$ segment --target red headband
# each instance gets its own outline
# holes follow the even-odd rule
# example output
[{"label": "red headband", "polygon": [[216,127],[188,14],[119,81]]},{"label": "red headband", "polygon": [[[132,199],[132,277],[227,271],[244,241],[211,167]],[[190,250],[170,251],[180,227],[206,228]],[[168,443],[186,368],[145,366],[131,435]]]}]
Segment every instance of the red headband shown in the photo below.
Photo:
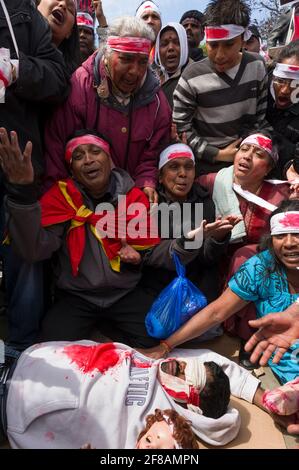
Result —
[{"label": "red headband", "polygon": [[151,49],[151,41],[145,38],[135,37],[127,37],[109,36],[107,42],[108,46],[115,51],[129,53],[137,53],[144,54],[149,56]]},{"label": "red headband", "polygon": [[108,143],[99,137],[93,135],[87,134],[80,137],[76,137],[67,142],[65,153],[65,160],[71,165],[72,155],[74,151],[78,146],[86,144],[90,144],[95,145],[101,148],[106,154],[110,156],[110,147]]},{"label": "red headband", "polygon": [[77,24],[80,28],[80,26],[85,26],[91,29],[93,29],[93,21],[91,16],[85,13],[83,14],[79,14],[78,12],[77,17]]},{"label": "red headband", "polygon": [[241,35],[244,33],[244,40],[248,40],[252,34],[248,35],[248,30],[242,26],[231,24],[225,24],[227,25],[211,26],[205,27],[206,41],[229,40]]},{"label": "red headband", "polygon": [[169,160],[180,158],[188,158],[193,160],[194,162],[194,157],[192,152],[182,152],[176,151],[178,152],[173,152],[168,155],[168,160]]}]

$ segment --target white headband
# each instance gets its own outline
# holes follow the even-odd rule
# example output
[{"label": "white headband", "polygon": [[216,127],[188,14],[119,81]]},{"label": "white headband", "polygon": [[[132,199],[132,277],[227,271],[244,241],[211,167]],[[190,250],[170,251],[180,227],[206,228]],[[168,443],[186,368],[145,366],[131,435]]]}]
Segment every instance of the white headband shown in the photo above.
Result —
[{"label": "white headband", "polygon": [[278,161],[279,156],[276,150],[274,149],[273,148],[271,139],[267,137],[262,134],[253,134],[251,135],[250,135],[241,142],[240,147],[245,144],[254,145],[267,152],[270,157],[276,162]]},{"label": "white headband", "polygon": [[[159,365],[159,370],[158,374],[159,380],[164,389],[175,401],[187,404],[187,408],[198,414],[202,414],[202,410],[200,408],[200,393],[206,385],[206,369],[204,363],[197,358],[170,358],[161,361]],[[169,374],[162,370],[162,363],[173,361],[173,360],[186,362],[185,375],[185,380]]]},{"label": "white headband", "polygon": [[241,26],[236,25],[232,24],[226,24],[228,25],[210,26],[206,27],[205,30],[206,37],[206,41],[215,41],[230,40],[243,34],[244,32],[244,39],[245,41],[249,40],[252,34],[248,29]]},{"label": "white headband", "polygon": [[294,80],[299,80],[299,66],[286,64],[278,63],[277,63],[275,68],[273,72],[273,76],[281,78],[289,79]]},{"label": "white headband", "polygon": [[139,18],[141,18],[144,13],[144,12],[151,11],[155,12],[156,13],[161,17],[161,13],[160,10],[156,4],[150,1],[146,1],[146,2],[140,5],[136,12],[135,16]]},{"label": "white headband", "polygon": [[174,425],[170,417],[165,414],[163,414],[163,418],[168,426],[172,435],[172,436],[174,440],[176,450],[177,449],[182,449],[182,448],[179,444],[174,437]]},{"label": "white headband", "polygon": [[279,213],[272,216],[270,221],[271,231],[271,237],[276,235],[292,233],[299,234],[299,211],[291,211],[289,212]]},{"label": "white headband", "polygon": [[188,158],[192,160],[195,165],[195,160],[194,155],[190,147],[184,144],[173,144],[165,149],[160,155],[159,164],[158,169],[159,167],[159,170],[170,161],[174,159],[181,158]]},{"label": "white headband", "polygon": [[181,24],[173,22],[169,22],[159,32],[156,40],[155,55],[155,61],[165,75],[167,80],[169,78],[167,72],[165,68],[161,62],[160,53],[160,38],[166,28],[173,28],[177,33],[180,45],[180,59],[177,70],[176,69],[173,73],[177,72],[181,67],[187,63],[189,56],[188,40],[185,28]]}]

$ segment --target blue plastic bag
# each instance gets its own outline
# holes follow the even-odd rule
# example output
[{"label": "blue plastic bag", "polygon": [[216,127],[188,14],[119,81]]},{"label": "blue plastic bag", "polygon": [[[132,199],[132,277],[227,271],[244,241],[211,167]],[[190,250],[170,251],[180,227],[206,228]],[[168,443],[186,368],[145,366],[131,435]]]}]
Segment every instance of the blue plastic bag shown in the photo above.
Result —
[{"label": "blue plastic bag", "polygon": [[160,339],[164,339],[168,337],[197,312],[207,305],[207,299],[203,294],[191,281],[186,278],[186,271],[178,256],[174,252],[173,256],[178,276],[163,290],[153,304],[145,319],[145,323],[148,334],[152,337]]}]

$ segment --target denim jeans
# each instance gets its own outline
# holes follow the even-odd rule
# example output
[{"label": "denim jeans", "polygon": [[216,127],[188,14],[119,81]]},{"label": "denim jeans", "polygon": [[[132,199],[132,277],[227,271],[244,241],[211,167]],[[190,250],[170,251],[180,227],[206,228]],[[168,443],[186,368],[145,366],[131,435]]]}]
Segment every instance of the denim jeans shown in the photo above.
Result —
[{"label": "denim jeans", "polygon": [[37,336],[44,310],[44,297],[43,264],[42,262],[31,264],[26,262],[13,251],[11,245],[3,245],[2,240],[4,239],[5,227],[5,212],[3,200],[3,184],[0,177],[0,205],[0,235],[1,239],[0,250],[0,255],[3,260],[3,265],[6,295],[8,303],[7,313],[8,325],[8,336],[6,339],[7,343],[16,348],[22,350],[36,342]]},{"label": "denim jeans", "polygon": [[9,345],[18,349],[22,350],[36,342],[40,325],[44,312],[44,296],[43,273],[43,262],[39,262],[32,264],[27,263],[14,252],[10,246],[6,246],[1,249],[3,260],[6,292],[8,301],[7,317],[8,321],[8,337],[6,340]]}]

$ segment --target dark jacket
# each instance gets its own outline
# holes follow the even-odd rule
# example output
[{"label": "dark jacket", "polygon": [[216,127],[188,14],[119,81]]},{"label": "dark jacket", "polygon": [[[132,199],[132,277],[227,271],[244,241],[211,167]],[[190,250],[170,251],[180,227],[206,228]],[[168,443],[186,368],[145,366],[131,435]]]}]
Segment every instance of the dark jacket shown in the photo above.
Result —
[{"label": "dark jacket", "polygon": [[[44,169],[42,147],[38,119],[41,102],[60,102],[65,98],[68,87],[68,79],[62,55],[51,42],[51,33],[48,25],[37,10],[34,3],[29,0],[4,0],[9,14],[19,50],[19,76],[15,83],[6,89],[5,104],[0,104],[0,124],[9,131],[13,130],[17,131],[22,150],[29,139],[33,144],[33,153],[32,157],[36,172],[40,174]],[[3,10],[0,4],[0,46],[10,49],[11,59],[18,59]]]},{"label": "dark jacket", "polygon": [[66,177],[68,172],[64,159],[64,150],[67,139],[75,130],[86,128],[95,128],[111,140],[111,156],[116,166],[126,170],[133,178],[137,187],[156,187],[157,162],[160,152],[170,142],[171,111],[165,97],[153,72],[149,69],[143,86],[136,92],[129,105],[122,106],[111,93],[108,98],[99,99],[94,86],[94,63],[97,51],[80,66],[73,75],[71,81],[72,87],[70,95],[66,103],[56,111],[46,131],[47,188],[55,181]]},{"label": "dark jacket", "polygon": [[[73,277],[66,238],[70,222],[56,224],[45,228],[41,227],[41,210],[34,193],[34,185],[7,185],[8,196],[7,201],[7,208],[9,215],[8,229],[12,242],[13,249],[24,259],[30,263],[50,258],[55,253],[54,267],[55,285],[59,289],[82,298],[101,307],[108,307],[135,288],[141,277],[141,265],[137,266],[121,263],[121,272],[116,272],[111,269],[108,259],[99,243],[88,226],[85,227],[86,241],[83,257],[80,263],[78,276]],[[98,203],[106,202],[116,206],[120,195],[124,195],[134,186],[134,182],[124,170],[114,169],[111,174],[109,189],[101,201],[92,200],[83,188],[77,182],[76,185],[82,194],[85,207],[94,211]],[[144,263],[160,268],[174,269],[171,255],[173,250],[179,255],[184,263],[194,258],[194,253],[186,251],[173,240],[166,240],[144,256]]]},{"label": "dark jacket", "polygon": [[180,72],[175,74],[168,79],[167,81],[163,83],[161,87],[166,97],[171,108],[172,110],[173,108],[173,95],[177,85],[182,73],[187,66],[193,62],[190,58],[189,61],[181,68]]},{"label": "dark jacket", "polygon": [[268,48],[270,48],[285,44],[286,39],[290,23],[292,15],[292,8],[288,8],[288,9],[281,13],[269,34],[267,42]]},{"label": "dark jacket", "polygon": [[[202,247],[197,250],[188,250],[193,256],[189,261],[181,257],[181,259],[186,266],[186,274],[188,278],[202,290],[210,302],[216,299],[219,295],[218,276],[218,263],[222,255],[227,252],[230,235],[223,242],[219,242],[211,238],[204,240]],[[215,221],[215,207],[213,202],[207,191],[200,184],[194,183],[191,191],[188,196],[186,203],[191,204],[191,228],[195,229],[195,212],[197,208],[196,204],[203,204],[203,218],[209,223]],[[153,290],[157,296],[176,276],[176,271],[162,268],[157,269],[152,267],[145,267],[143,271],[144,272],[141,283],[143,287]],[[179,202],[174,203],[167,198],[163,186],[158,186],[159,199],[159,203],[174,204],[182,206]],[[173,235],[173,212],[170,211],[169,215],[170,239]],[[186,239],[182,238],[176,242],[182,246]],[[153,251],[157,250],[154,247]]]},{"label": "dark jacket", "polygon": [[279,161],[274,176],[284,179],[284,170],[287,163],[295,157],[296,143],[299,143],[299,102],[286,109],[277,109],[273,98],[269,96],[268,102],[267,119],[273,128],[274,132],[275,140],[277,144],[279,153]]},{"label": "dark jacket", "polygon": [[200,47],[197,47],[193,48],[189,48],[189,58],[193,59],[192,60],[192,61],[197,62],[205,58],[203,51]]}]

